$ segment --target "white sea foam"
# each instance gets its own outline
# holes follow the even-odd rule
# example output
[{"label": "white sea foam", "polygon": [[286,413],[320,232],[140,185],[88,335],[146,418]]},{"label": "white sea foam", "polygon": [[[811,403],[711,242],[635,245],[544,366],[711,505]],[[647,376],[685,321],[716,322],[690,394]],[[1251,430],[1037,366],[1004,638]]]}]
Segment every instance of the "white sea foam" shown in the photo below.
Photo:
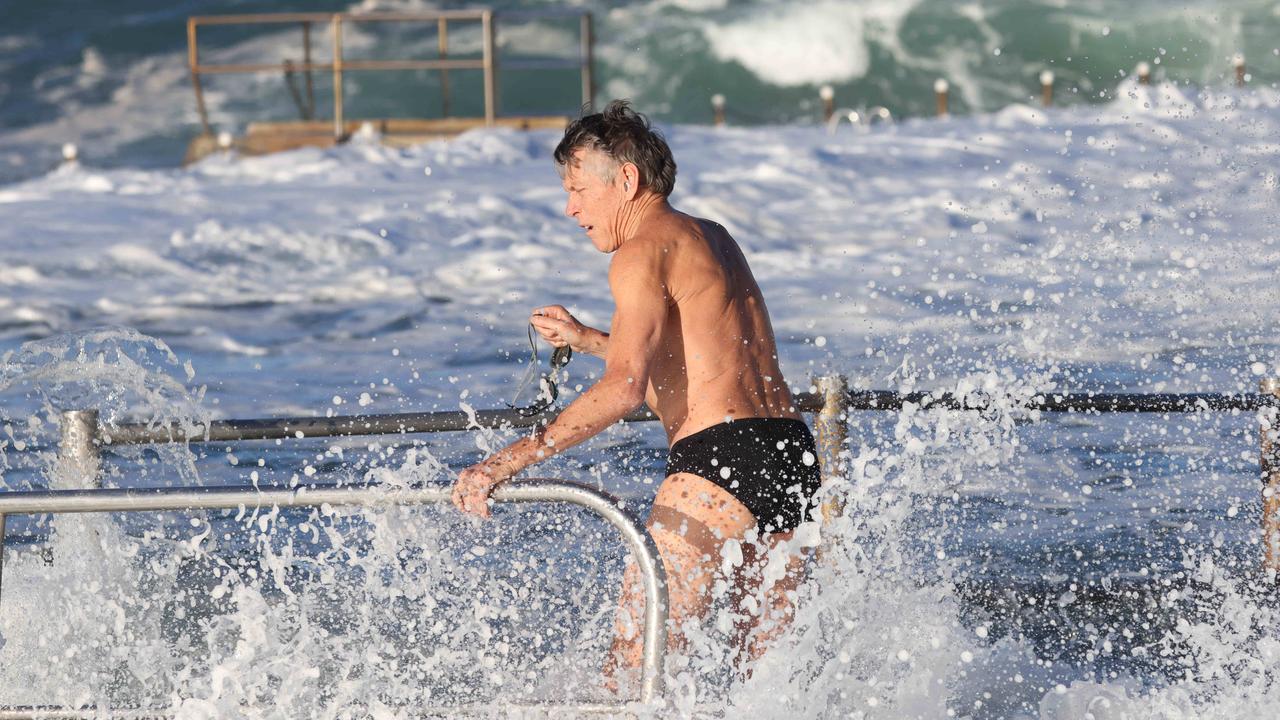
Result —
[{"label": "white sea foam", "polygon": [[704,30],[711,49],[719,59],[737,61],[765,81],[779,85],[797,85],[846,81],[860,77],[866,72],[869,62],[868,51],[862,39],[864,18],[857,7],[841,3],[819,3],[805,6],[802,12],[769,10],[728,25],[708,25]]}]

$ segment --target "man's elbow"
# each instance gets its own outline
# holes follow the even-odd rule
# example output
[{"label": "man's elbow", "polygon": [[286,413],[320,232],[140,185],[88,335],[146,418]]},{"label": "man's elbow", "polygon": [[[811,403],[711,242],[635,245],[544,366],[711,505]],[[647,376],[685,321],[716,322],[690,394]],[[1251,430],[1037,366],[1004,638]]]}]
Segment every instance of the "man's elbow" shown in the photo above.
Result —
[{"label": "man's elbow", "polygon": [[634,377],[619,378],[611,390],[611,396],[615,398],[624,414],[634,410],[645,402],[645,383]]},{"label": "man's elbow", "polygon": [[619,394],[619,402],[624,413],[629,413],[644,404],[646,399],[644,391],[642,388],[637,391],[629,390]]}]

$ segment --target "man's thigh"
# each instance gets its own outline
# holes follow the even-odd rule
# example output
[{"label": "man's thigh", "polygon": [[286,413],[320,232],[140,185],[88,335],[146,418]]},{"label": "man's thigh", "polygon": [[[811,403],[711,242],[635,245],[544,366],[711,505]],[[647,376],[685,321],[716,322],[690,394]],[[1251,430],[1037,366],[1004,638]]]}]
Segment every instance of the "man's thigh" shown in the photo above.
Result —
[{"label": "man's thigh", "polygon": [[663,530],[682,534],[688,542],[706,554],[718,559],[720,546],[728,539],[741,540],[757,522],[744,505],[723,488],[699,476],[687,473],[677,473],[667,477],[657,491],[649,525],[660,525]]}]

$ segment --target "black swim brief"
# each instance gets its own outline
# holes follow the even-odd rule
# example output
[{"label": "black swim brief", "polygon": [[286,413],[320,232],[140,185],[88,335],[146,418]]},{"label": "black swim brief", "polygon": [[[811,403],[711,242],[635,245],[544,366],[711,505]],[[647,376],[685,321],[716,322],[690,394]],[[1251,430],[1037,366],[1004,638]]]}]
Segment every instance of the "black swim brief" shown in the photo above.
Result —
[{"label": "black swim brief", "polygon": [[669,451],[665,474],[691,473],[721,486],[743,504],[754,516],[761,532],[790,531],[806,520],[821,479],[813,436],[804,421],[788,418],[743,418],[715,425],[677,441]]}]

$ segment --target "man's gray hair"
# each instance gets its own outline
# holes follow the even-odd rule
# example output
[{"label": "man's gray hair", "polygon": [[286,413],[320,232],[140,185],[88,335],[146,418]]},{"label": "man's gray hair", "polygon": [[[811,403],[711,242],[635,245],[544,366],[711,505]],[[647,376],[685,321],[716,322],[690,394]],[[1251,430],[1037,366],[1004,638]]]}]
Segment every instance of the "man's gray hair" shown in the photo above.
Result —
[{"label": "man's gray hair", "polygon": [[[567,127],[563,138],[554,152],[554,158],[560,171],[572,161],[574,152],[582,147],[602,152],[614,162],[614,170],[627,162],[634,163],[639,170],[641,185],[665,197],[671,194],[675,183],[676,165],[669,147],[659,132],[653,129],[645,116],[633,110],[626,100],[613,100],[601,112],[582,116]],[[614,177],[606,177],[610,182]]]}]

